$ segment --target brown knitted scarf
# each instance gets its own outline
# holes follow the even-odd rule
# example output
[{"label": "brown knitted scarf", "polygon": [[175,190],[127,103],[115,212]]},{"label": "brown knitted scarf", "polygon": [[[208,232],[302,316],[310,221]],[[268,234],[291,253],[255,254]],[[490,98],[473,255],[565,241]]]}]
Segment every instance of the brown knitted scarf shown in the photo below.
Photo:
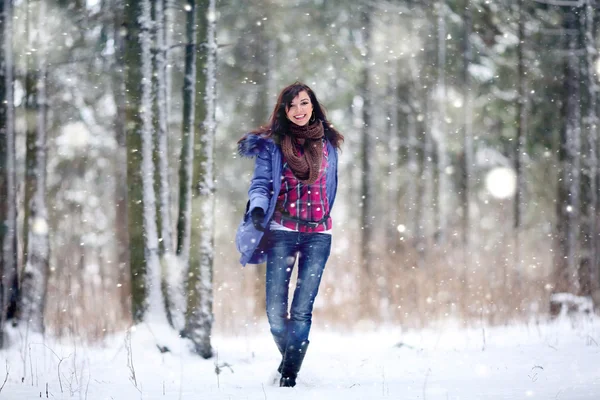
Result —
[{"label": "brown knitted scarf", "polygon": [[[323,146],[321,140],[324,136],[324,129],[321,121],[317,121],[311,124],[303,126],[299,126],[291,122],[288,134],[283,137],[282,144],[282,150],[285,158],[296,178],[306,184],[312,184],[318,179],[323,155]],[[305,152],[301,155],[297,155],[295,149],[295,139],[305,139],[303,147]]]}]

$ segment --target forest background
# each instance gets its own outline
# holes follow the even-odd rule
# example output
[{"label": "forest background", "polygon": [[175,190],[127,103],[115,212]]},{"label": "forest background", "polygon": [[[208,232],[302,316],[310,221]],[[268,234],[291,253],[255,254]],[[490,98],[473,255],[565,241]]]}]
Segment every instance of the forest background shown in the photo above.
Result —
[{"label": "forest background", "polygon": [[0,154],[1,286],[2,324],[22,322],[34,331],[77,336],[93,341],[142,321],[166,322],[193,341],[200,356],[211,357],[210,337],[213,331],[232,334],[249,331],[264,323],[264,266],[240,267],[233,239],[244,210],[253,163],[238,156],[236,142],[243,134],[268,121],[279,89],[298,80],[312,87],[345,140],[340,157],[338,198],[333,214],[335,239],[314,312],[320,326],[358,329],[393,324],[419,329],[442,319],[454,319],[466,325],[544,319],[568,309],[592,310],[600,301],[598,118],[598,30],[600,13],[594,0],[397,0],[306,0],[302,1],[176,0],[1,0]]}]

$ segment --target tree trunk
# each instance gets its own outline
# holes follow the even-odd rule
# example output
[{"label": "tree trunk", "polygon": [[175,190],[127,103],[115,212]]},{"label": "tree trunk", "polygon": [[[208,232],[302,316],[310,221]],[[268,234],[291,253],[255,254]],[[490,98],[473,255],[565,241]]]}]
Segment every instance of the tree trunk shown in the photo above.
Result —
[{"label": "tree trunk", "polygon": [[586,124],[587,132],[587,153],[585,169],[586,173],[585,180],[588,184],[583,186],[587,192],[586,201],[587,206],[585,212],[587,216],[584,231],[585,239],[581,244],[586,248],[584,260],[587,267],[581,271],[586,275],[582,280],[582,286],[586,285],[583,294],[592,296],[595,307],[600,306],[600,292],[598,252],[598,235],[599,231],[597,210],[598,200],[598,132],[597,128],[598,122],[597,98],[598,90],[596,69],[597,53],[595,42],[594,26],[595,22],[594,18],[595,0],[587,0],[585,12],[581,17],[585,19],[583,23],[585,27],[584,46],[586,57],[586,68],[584,72],[587,89],[587,95],[588,99]]},{"label": "tree trunk", "polygon": [[437,119],[439,110],[435,107],[433,87],[435,87],[434,76],[434,71],[437,61],[436,51],[437,46],[433,40],[437,36],[433,29],[435,25],[434,14],[434,0],[430,0],[425,5],[425,14],[429,25],[424,31],[430,39],[425,39],[424,69],[421,73],[425,75],[422,81],[424,89],[423,99],[424,105],[423,112],[424,118],[423,123],[422,140],[424,144],[421,181],[422,179],[422,204],[421,221],[423,240],[420,250],[425,258],[433,248],[439,220],[439,207],[436,196],[436,159],[434,137],[435,130],[438,125]]},{"label": "tree trunk", "polygon": [[[182,283],[182,274],[174,254],[171,208],[171,188],[169,176],[168,125],[169,115],[168,100],[167,57],[169,46],[166,33],[166,0],[159,0],[154,3],[154,20],[156,39],[156,55],[154,59],[156,64],[156,108],[158,116],[157,121],[157,164],[159,175],[159,208],[161,236],[160,246],[161,276],[165,277],[162,281],[161,286],[165,299],[166,317],[172,327],[179,331],[183,328],[184,297],[185,295]],[[175,275],[177,280],[173,282]]]},{"label": "tree trunk", "polygon": [[555,293],[565,292],[575,294],[579,291],[578,269],[579,259],[577,246],[579,229],[579,190],[580,178],[579,174],[580,162],[579,154],[581,145],[580,138],[581,129],[580,92],[580,75],[579,60],[576,53],[579,43],[579,20],[574,9],[569,9],[564,16],[566,33],[568,37],[568,56],[566,64],[565,83],[565,90],[566,96],[564,112],[565,126],[561,132],[559,154],[560,178],[558,186],[557,207],[557,225],[555,257]]},{"label": "tree trunk", "polygon": [[464,99],[464,134],[463,141],[464,145],[463,166],[462,170],[463,174],[462,197],[462,202],[463,213],[462,217],[463,243],[463,267],[461,273],[461,277],[463,308],[469,307],[467,294],[469,291],[469,282],[468,273],[471,267],[471,258],[473,257],[471,237],[472,233],[471,220],[471,203],[473,187],[472,183],[474,160],[473,133],[473,91],[469,69],[472,62],[472,47],[471,43],[472,23],[472,19],[471,0],[466,0],[464,12],[464,26],[463,73]]},{"label": "tree trunk", "polygon": [[199,236],[198,259],[193,268],[197,274],[189,287],[190,298],[186,315],[185,335],[191,339],[195,347],[195,352],[204,358],[210,358],[213,354],[211,342],[211,336],[213,321],[213,289],[214,235],[215,190],[214,183],[214,144],[216,129],[215,111],[216,107],[216,69],[217,65],[216,20],[215,0],[208,0],[202,2],[199,8],[199,15],[205,19],[207,29],[203,49],[206,55],[202,71],[203,79],[206,83],[203,102],[199,102],[198,106],[203,108],[205,115],[198,137],[201,151],[195,164],[199,167],[197,178],[198,198],[196,203],[198,207],[198,232]]},{"label": "tree trunk", "polygon": [[[36,83],[36,134],[33,149],[26,149],[32,152],[29,174],[35,177],[35,185],[32,190],[30,202],[25,207],[29,209],[28,218],[24,223],[28,226],[27,233],[27,261],[24,267],[20,308],[21,312],[20,320],[26,324],[32,332],[44,333],[44,313],[49,267],[49,230],[46,200],[46,170],[47,150],[46,139],[47,135],[46,128],[47,101],[46,94],[47,71],[45,57],[46,45],[44,32],[38,32],[39,36],[36,67],[38,79]],[[40,2],[37,15],[40,19],[37,25],[40,29],[43,25],[42,19],[45,14],[45,2]]]},{"label": "tree trunk", "polygon": [[400,159],[400,147],[399,106],[398,59],[393,59],[389,61],[388,73],[387,110],[389,121],[387,125],[388,135],[388,147],[389,151],[388,155],[387,182],[387,207],[389,220],[386,223],[386,238],[388,251],[394,252],[398,249],[399,239],[398,231],[399,219],[399,211],[400,187],[399,183]]},{"label": "tree trunk", "polygon": [[[35,167],[36,127],[37,103],[37,86],[36,88],[37,76],[35,62],[35,53],[32,52],[26,55],[25,100],[26,144],[25,167],[25,182],[23,208],[24,212],[23,223],[23,268],[28,262],[28,249],[29,231],[30,227],[28,223],[30,216],[30,204],[36,185]],[[28,48],[37,48],[32,31],[35,24],[32,21],[33,16],[37,15],[37,4],[36,0],[27,0],[26,7],[26,20],[25,24],[26,28],[25,38],[28,44]]]},{"label": "tree trunk", "polygon": [[0,5],[0,135],[0,275],[2,279],[0,283],[0,348],[4,348],[4,325],[6,320],[13,317],[18,295],[18,285],[17,222],[17,212],[16,155],[15,142],[13,60],[12,30],[13,4],[12,0],[1,0]]},{"label": "tree trunk", "polygon": [[128,194],[127,171],[128,167],[127,158],[125,78],[125,49],[124,12],[124,7],[121,0],[113,0],[112,9],[114,14],[113,19],[113,32],[115,51],[114,66],[112,76],[112,86],[116,109],[114,127],[117,146],[116,152],[115,185],[115,218],[116,246],[118,265],[118,278],[120,286],[120,299],[123,315],[131,315],[131,301],[130,297],[132,288],[131,284],[128,224],[128,207],[127,198]]},{"label": "tree trunk", "polygon": [[438,212],[438,219],[436,224],[437,238],[437,243],[442,246],[444,245],[448,221],[449,178],[448,177],[449,160],[447,151],[446,112],[446,79],[445,75],[446,61],[446,28],[445,17],[446,5],[445,0],[439,0],[436,5],[437,11],[437,79],[435,95],[435,107],[436,111],[432,133],[437,142],[437,173],[438,183],[436,200]]},{"label": "tree trunk", "polygon": [[195,140],[194,133],[196,100],[195,96],[196,90],[196,58],[197,52],[196,39],[197,13],[195,0],[187,0],[188,7],[186,27],[185,70],[183,90],[183,102],[182,145],[179,170],[179,207],[177,229],[177,251],[183,270],[181,274],[169,271],[171,290],[169,296],[172,306],[171,314],[177,313],[181,315],[174,318],[184,323],[185,299],[185,276],[190,270],[191,220],[192,222],[192,186],[194,159],[194,146]]},{"label": "tree trunk", "polygon": [[414,209],[411,225],[411,232],[413,232],[414,244],[414,248],[416,251],[416,267],[420,268],[423,264],[424,258],[426,227],[426,212],[425,190],[426,184],[425,177],[426,157],[425,153],[426,149],[425,144],[426,128],[424,115],[426,111],[426,101],[421,92],[423,85],[422,75],[414,58],[409,58],[409,67],[411,75],[411,79],[409,95],[411,107],[414,116],[409,116],[413,121],[408,132],[409,160],[409,165],[413,174],[411,181],[409,190],[410,196],[413,200],[411,204]]},{"label": "tree trunk", "polygon": [[156,98],[158,117],[157,143],[158,165],[160,181],[159,198],[159,205],[161,225],[162,251],[163,255],[170,255],[174,252],[173,243],[170,190],[169,179],[168,144],[167,140],[169,135],[168,128],[169,111],[167,107],[167,55],[169,44],[166,40],[165,14],[165,0],[157,0],[154,4],[155,10],[156,44],[157,49],[155,58],[156,64],[156,81],[157,85],[156,94]]},{"label": "tree trunk", "polygon": [[363,282],[361,289],[361,304],[363,308],[361,314],[364,318],[372,312],[373,298],[371,291],[372,284],[376,278],[373,272],[373,234],[374,202],[372,185],[374,181],[373,170],[373,147],[374,147],[371,123],[371,110],[370,75],[370,66],[372,10],[370,6],[363,6],[360,15],[362,31],[362,41],[360,49],[363,61],[361,76],[358,89],[359,94],[363,101],[362,110],[361,159],[362,174],[361,187],[361,227],[362,232],[361,249],[361,282]]},{"label": "tree trunk", "polygon": [[146,261],[144,254],[143,206],[142,191],[142,178],[141,167],[142,163],[141,142],[141,133],[140,104],[141,94],[140,90],[141,74],[141,47],[138,38],[140,31],[140,24],[138,20],[140,13],[139,2],[125,2],[125,20],[126,34],[124,60],[125,70],[126,120],[127,176],[127,201],[129,245],[129,262],[131,277],[131,294],[132,314],[134,321],[141,322],[144,316],[146,291],[145,284]]},{"label": "tree trunk", "polygon": [[525,187],[525,177],[523,169],[523,155],[526,150],[527,114],[527,74],[525,63],[524,44],[526,40],[525,33],[525,13],[523,0],[519,0],[517,4],[518,22],[517,67],[518,94],[517,109],[517,124],[515,146],[513,158],[516,177],[516,189],[514,203],[514,268],[516,268],[516,274],[515,278],[511,280],[511,295],[518,294],[521,290],[520,284],[521,280],[519,276],[522,272],[523,267],[521,262],[523,253],[521,236]]},{"label": "tree trunk", "polygon": [[153,139],[152,104],[152,78],[153,74],[152,61],[152,32],[151,7],[150,0],[143,0],[141,4],[140,25],[140,33],[139,38],[141,50],[141,105],[140,112],[141,124],[140,131],[142,160],[141,164],[142,184],[144,255],[146,261],[145,282],[146,293],[145,306],[147,313],[144,317],[145,321],[159,323],[166,322],[166,315],[161,287],[161,272],[159,256],[159,247],[156,217],[156,199],[154,185]]}]

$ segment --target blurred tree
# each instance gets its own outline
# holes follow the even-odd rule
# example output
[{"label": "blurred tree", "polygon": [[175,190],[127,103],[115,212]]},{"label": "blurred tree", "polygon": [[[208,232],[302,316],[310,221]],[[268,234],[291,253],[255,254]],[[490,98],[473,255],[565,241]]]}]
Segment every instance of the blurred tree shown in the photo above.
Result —
[{"label": "blurred tree", "polygon": [[378,281],[373,271],[375,267],[374,244],[375,208],[374,188],[376,170],[374,169],[375,161],[374,147],[375,143],[372,122],[372,108],[371,59],[372,45],[371,41],[372,25],[372,14],[373,10],[370,3],[359,8],[358,18],[360,19],[360,25],[356,37],[356,45],[362,55],[361,72],[361,77],[357,91],[361,99],[362,123],[360,144],[361,186],[360,215],[361,245],[361,286],[360,290],[361,296],[361,316],[368,316],[377,300],[379,300],[377,283],[374,288],[372,283]]},{"label": "blurred tree", "polygon": [[18,292],[17,218],[17,191],[15,133],[13,62],[13,0],[2,0],[0,4],[0,278],[0,348],[4,348],[4,326],[6,321],[14,316]]},{"label": "blurred tree", "polygon": [[[463,242],[463,268],[460,277],[462,284],[463,293],[468,293],[469,277],[469,272],[471,268],[473,252],[471,234],[472,236],[472,209],[471,204],[475,198],[473,193],[474,163],[473,120],[473,106],[474,90],[469,69],[473,63],[472,29],[473,17],[473,5],[471,0],[465,0],[464,5],[463,22],[464,26],[463,47],[463,64],[462,79],[464,102],[464,115],[463,142],[461,176],[462,183],[459,191],[461,195]],[[466,300],[463,300],[463,307],[466,307]]]},{"label": "blurred tree", "polygon": [[578,294],[579,290],[579,280],[578,276],[579,260],[580,205],[581,161],[581,115],[580,60],[579,55],[581,28],[579,14],[583,10],[579,7],[570,7],[564,10],[563,24],[567,42],[567,53],[565,67],[565,79],[564,124],[560,137],[559,160],[559,178],[556,209],[557,214],[556,235],[557,243],[555,257],[555,292]]},{"label": "blurred tree", "polygon": [[114,130],[116,146],[115,153],[115,165],[115,200],[114,205],[115,209],[114,228],[115,232],[116,258],[119,272],[118,277],[120,288],[119,294],[123,315],[132,315],[131,298],[132,290],[130,268],[130,251],[128,229],[128,165],[126,125],[127,116],[125,82],[125,51],[126,47],[125,40],[128,33],[125,23],[124,10],[124,3],[120,0],[112,0],[104,4],[112,11],[112,26],[108,23],[108,28],[111,32],[114,43],[114,51],[113,68],[111,68],[111,85],[115,103]]},{"label": "blurred tree", "polygon": [[585,10],[580,15],[582,27],[582,48],[585,54],[582,82],[588,90],[583,97],[587,100],[585,104],[584,128],[586,140],[583,144],[584,161],[582,177],[582,213],[584,217],[582,221],[581,243],[582,247],[580,271],[581,294],[592,297],[596,308],[600,305],[599,257],[598,250],[599,241],[598,236],[599,230],[598,203],[599,199],[598,190],[599,167],[598,160],[598,104],[597,100],[598,90],[596,67],[597,57],[595,23],[595,0],[586,0]]},{"label": "blurred tree", "polygon": [[517,49],[517,112],[515,148],[513,157],[514,161],[514,167],[516,178],[516,186],[514,202],[514,210],[513,214],[514,220],[514,259],[517,277],[513,282],[515,286],[514,290],[520,292],[521,279],[517,276],[522,273],[522,243],[520,239],[522,231],[522,221],[524,213],[523,209],[525,189],[525,177],[523,169],[523,164],[527,154],[527,122],[528,108],[527,72],[524,47],[527,40],[525,33],[526,17],[526,11],[522,0],[519,0],[516,5],[517,35],[518,42]]},{"label": "blurred tree", "polygon": [[126,31],[124,55],[125,75],[125,91],[126,117],[125,121],[126,133],[127,161],[127,196],[129,247],[131,279],[132,313],[134,320],[139,322],[143,320],[145,309],[145,301],[147,288],[145,287],[146,263],[144,252],[143,208],[142,189],[142,167],[141,138],[140,131],[142,122],[140,113],[141,89],[142,74],[141,69],[141,44],[138,38],[141,30],[139,20],[141,12],[138,2],[129,2],[124,5],[125,16],[124,25]]},{"label": "blurred tree", "polygon": [[196,353],[205,358],[212,357],[211,335],[213,324],[213,271],[214,267],[215,195],[214,148],[216,129],[217,50],[216,33],[216,11],[215,0],[204,0],[198,4],[199,20],[204,19],[205,30],[198,32],[199,37],[197,42],[202,44],[202,56],[197,65],[202,67],[201,71],[197,70],[197,78],[205,83],[202,100],[196,103],[196,117],[198,113],[205,115],[203,120],[198,119],[198,133],[196,141],[197,154],[194,158],[194,177],[193,186],[197,196],[192,209],[193,220],[197,222],[198,241],[197,254],[189,265],[188,296],[185,330],[185,336],[190,338],[194,344]]},{"label": "blurred tree", "polygon": [[447,5],[445,0],[437,0],[434,6],[436,17],[437,37],[436,82],[432,101],[434,109],[431,134],[436,142],[435,146],[437,165],[437,183],[435,205],[437,219],[435,220],[436,243],[441,246],[445,246],[448,226],[449,210],[449,176],[451,169],[448,151],[448,134],[446,121],[447,117],[446,112],[446,97],[447,93],[446,82],[447,35],[446,22]]},{"label": "blurred tree", "polygon": [[19,306],[21,322],[34,332],[44,333],[44,314],[49,268],[49,259],[50,255],[48,214],[46,202],[47,150],[47,67],[46,60],[48,48],[47,36],[43,30],[42,19],[45,13],[45,2],[40,2],[32,7],[33,12],[29,16],[35,19],[35,33],[35,63],[29,64],[36,72],[35,90],[32,94],[35,104],[29,107],[36,110],[35,135],[31,136],[29,129],[28,134],[26,185],[31,185],[29,201],[25,206],[27,217],[24,222],[27,239],[26,259],[22,277],[20,302]]}]

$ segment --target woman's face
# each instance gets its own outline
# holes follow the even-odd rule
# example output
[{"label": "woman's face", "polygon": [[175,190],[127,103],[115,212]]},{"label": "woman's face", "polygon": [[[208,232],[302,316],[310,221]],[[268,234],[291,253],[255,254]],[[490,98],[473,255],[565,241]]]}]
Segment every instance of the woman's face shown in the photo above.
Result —
[{"label": "woman's face", "polygon": [[308,124],[313,112],[313,107],[309,96],[306,91],[302,91],[292,100],[291,105],[286,107],[286,115],[288,119],[297,125],[302,126]]}]

